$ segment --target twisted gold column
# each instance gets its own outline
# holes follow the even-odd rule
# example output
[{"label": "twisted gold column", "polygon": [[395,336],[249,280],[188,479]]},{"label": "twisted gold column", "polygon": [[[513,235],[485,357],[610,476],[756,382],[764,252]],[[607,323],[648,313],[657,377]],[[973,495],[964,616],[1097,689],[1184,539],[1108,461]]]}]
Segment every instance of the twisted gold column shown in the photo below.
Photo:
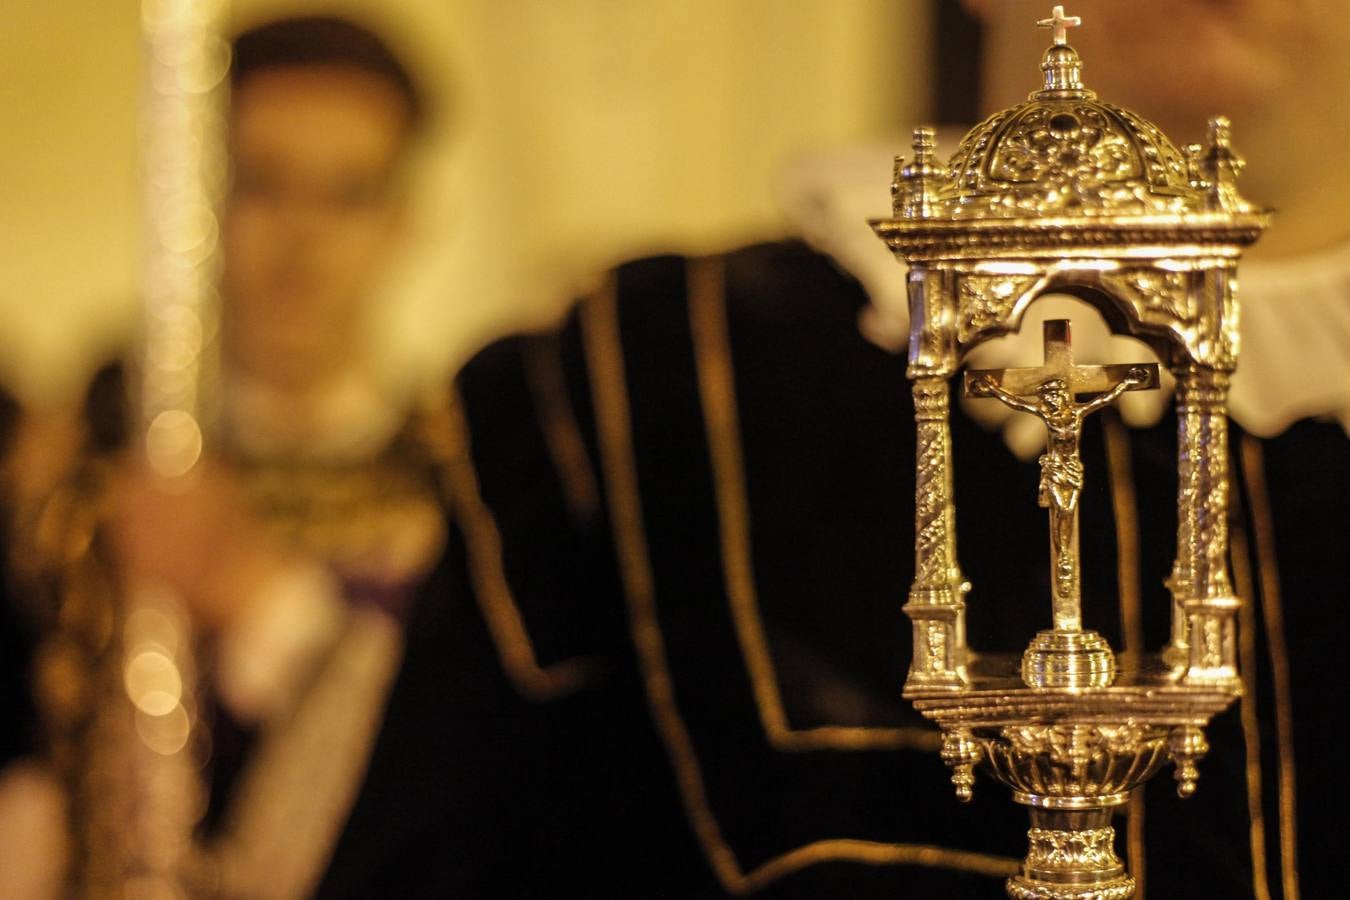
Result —
[{"label": "twisted gold column", "polygon": [[968,590],[956,558],[948,383],[944,377],[922,374],[914,379],[913,390],[917,437],[916,467],[915,578],[904,610],[912,621],[914,630],[914,652],[906,687],[961,687],[965,682],[965,612],[964,593]]},{"label": "twisted gold column", "polygon": [[1185,650],[1186,682],[1237,684],[1236,613],[1241,601],[1234,594],[1228,570],[1228,441],[1225,405],[1230,374],[1205,366],[1191,364],[1177,368],[1178,450],[1178,548],[1172,583],[1174,602],[1174,661],[1183,662],[1178,651]]}]

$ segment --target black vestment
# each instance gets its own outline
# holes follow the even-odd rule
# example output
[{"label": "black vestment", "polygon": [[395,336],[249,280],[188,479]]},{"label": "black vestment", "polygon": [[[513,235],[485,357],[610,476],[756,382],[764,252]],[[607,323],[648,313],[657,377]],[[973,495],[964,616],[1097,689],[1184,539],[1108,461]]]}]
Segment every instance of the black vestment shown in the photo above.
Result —
[{"label": "black vestment", "polygon": [[[855,326],[866,295],[854,280],[799,243],[754,246],[713,260],[651,259],[622,266],[607,289],[581,305],[553,335],[504,340],[482,352],[458,378],[486,498],[500,516],[510,571],[547,595],[530,573],[530,554],[581,520],[606,547],[576,563],[612,567],[653,726],[668,764],[658,783],[667,796],[675,783],[690,830],[700,837],[697,864],[718,872],[718,890],[766,896],[1001,896],[996,862],[1024,854],[1026,815],[991,778],[979,778],[972,806],[958,805],[932,744],[908,749],[821,747],[765,724],[764,672],[753,675],[756,639],[767,647],[789,732],[840,725],[913,730],[923,722],[899,697],[910,650],[909,626],[901,611],[912,573],[914,426],[904,361],[867,343]],[[1256,441],[1234,428],[1234,574],[1254,624],[1247,730],[1236,706],[1214,722],[1197,795],[1182,802],[1166,770],[1149,785],[1144,806],[1145,884],[1153,897],[1173,897],[1218,885],[1226,898],[1253,895],[1252,808],[1258,810],[1272,896],[1281,896],[1281,840],[1290,827],[1290,763],[1303,801],[1332,783],[1329,711],[1315,708],[1343,617],[1331,568],[1345,544],[1350,444],[1338,426],[1304,421],[1274,440]],[[1081,502],[1086,624],[1122,647],[1117,574],[1121,552],[1137,573],[1140,597],[1129,605],[1152,650],[1165,644],[1170,600],[1164,586],[1175,547],[1176,424],[1171,416],[1152,429],[1126,430],[1110,410],[1087,423],[1082,447],[1088,482]],[[968,617],[974,649],[1017,651],[1049,620],[1046,513],[1035,504],[1036,469],[1015,459],[1000,440],[957,412],[953,422],[960,562],[973,584]],[[1303,821],[1297,866],[1306,897],[1329,889],[1330,838]],[[539,513],[530,502],[542,468],[578,496],[591,481],[602,499],[592,510]],[[975,864],[956,853],[925,858],[879,849],[898,842],[989,854]],[[745,631],[747,582],[763,628]],[[735,395],[730,419],[717,384],[727,372]],[[1293,743],[1278,733],[1292,694]],[[649,896],[680,896],[653,878]],[[1126,821],[1117,817],[1118,842],[1128,857]],[[1288,666],[1292,681],[1276,690],[1275,670]],[[867,845],[815,844],[832,838],[872,842]],[[1134,540],[1121,534],[1134,516],[1140,525]],[[635,798],[654,786],[633,784]]]}]

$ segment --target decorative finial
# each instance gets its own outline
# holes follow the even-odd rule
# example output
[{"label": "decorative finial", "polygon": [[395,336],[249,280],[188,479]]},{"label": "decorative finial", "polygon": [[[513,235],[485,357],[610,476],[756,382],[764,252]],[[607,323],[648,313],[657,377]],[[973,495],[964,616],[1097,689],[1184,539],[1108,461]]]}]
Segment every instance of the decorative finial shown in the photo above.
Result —
[{"label": "decorative finial", "polygon": [[1074,16],[1065,16],[1063,5],[1056,5],[1052,11],[1052,17],[1038,21],[1037,26],[1043,28],[1050,28],[1054,29],[1053,41],[1056,46],[1067,46],[1067,29],[1071,27],[1078,27],[1082,25],[1082,17]]},{"label": "decorative finial", "polygon": [[1067,43],[1067,28],[1081,26],[1082,18],[1065,16],[1063,7],[1058,5],[1053,8],[1052,17],[1038,22],[1038,27],[1054,29],[1054,42],[1045,52],[1042,60],[1043,90],[1032,95],[1033,99],[1076,97],[1087,97],[1092,95],[1086,89],[1081,80],[1082,63],[1077,51]]},{"label": "decorative finial", "polygon": [[1233,148],[1231,141],[1231,123],[1226,117],[1216,116],[1209,120],[1209,140],[1199,160],[1203,177],[1207,184],[1208,204],[1211,210],[1229,212],[1245,212],[1251,210],[1251,205],[1239,195],[1236,184],[1239,175],[1245,163]]},{"label": "decorative finial", "polygon": [[1192,188],[1197,191],[1205,192],[1209,189],[1209,184],[1204,175],[1204,147],[1196,142],[1185,145],[1184,152],[1186,161],[1188,180]]},{"label": "decorative finial", "polygon": [[920,126],[914,129],[913,135],[912,146],[915,152],[915,161],[931,163],[933,158],[933,152],[936,146],[936,133],[934,128],[930,126]]},{"label": "decorative finial", "polygon": [[946,169],[935,159],[936,131],[932,126],[920,126],[913,131],[913,161],[908,165],[903,165],[903,158],[897,157],[897,173],[892,186],[894,202],[894,212],[897,217],[912,218],[925,218],[934,215],[933,202],[937,185],[947,174]]}]

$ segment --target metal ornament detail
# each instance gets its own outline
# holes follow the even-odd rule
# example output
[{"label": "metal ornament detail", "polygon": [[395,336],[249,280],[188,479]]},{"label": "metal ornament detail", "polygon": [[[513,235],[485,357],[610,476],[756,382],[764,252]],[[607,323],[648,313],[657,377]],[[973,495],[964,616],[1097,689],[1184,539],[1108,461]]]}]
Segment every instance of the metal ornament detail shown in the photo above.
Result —
[{"label": "metal ornament detail", "polygon": [[[1044,323],[1045,365],[1036,368],[968,371],[965,376],[966,396],[996,398],[1015,410],[1039,416],[1047,428],[1047,451],[1040,456],[1039,505],[1049,509],[1053,631],[1041,632],[1023,658],[1022,679],[1034,687],[1105,687],[1115,678],[1115,662],[1109,646],[1094,632],[1082,630],[1078,501],[1083,488],[1084,470],[1078,450],[1085,417],[1111,404],[1126,391],[1158,387],[1159,377],[1157,364],[1125,366],[1076,366],[1072,359],[1069,320],[1054,320]],[[1078,403],[1076,394],[1095,391],[1091,399]]]},{"label": "metal ornament detail", "polygon": [[1082,26],[1082,17],[1066,17],[1063,5],[1058,5],[1053,8],[1051,17],[1037,22],[1038,27],[1053,29],[1053,41],[1056,46],[1067,46],[1067,28]]},{"label": "metal ornament detail", "polygon": [[[1047,452],[1039,458],[1042,473],[1037,503],[1050,510],[1052,570],[1054,574],[1054,623],[1057,630],[1076,631],[1081,629],[1081,601],[1076,559],[1078,499],[1083,485],[1083,468],[1078,451],[1084,417],[1112,403],[1127,390],[1158,387],[1158,367],[1154,364],[1131,366],[1076,366],[1072,359],[1069,320],[1054,320],[1044,323],[1045,364],[1039,368],[967,371],[965,384],[967,396],[995,397],[1011,408],[1038,416],[1045,424],[1048,437]],[[1079,404],[1076,394],[1096,391],[1094,398]]]},{"label": "metal ornament detail", "polygon": [[[1268,215],[1241,198],[1235,183],[1241,167],[1227,119],[1211,119],[1208,144],[1179,150],[1147,119],[1098,99],[1082,82],[1083,62],[1068,41],[1068,29],[1083,24],[1058,6],[1040,25],[1054,32],[1041,64],[1041,86],[1017,107],[999,112],[970,131],[945,165],[937,156],[932,128],[916,128],[913,159],[895,161],[894,218],[871,223],[901,262],[907,264],[911,326],[909,365],[916,415],[916,574],[905,609],[913,624],[913,656],[904,696],[943,729],[942,753],[960,800],[971,799],[977,767],[989,773],[1030,809],[1029,854],[1007,893],[1026,900],[1101,900],[1134,896],[1134,882],[1113,849],[1112,811],[1170,761],[1183,797],[1195,791],[1199,761],[1208,750],[1203,728],[1238,696],[1236,598],[1228,573],[1226,388],[1238,357],[1237,259],[1268,225]],[[1017,331],[1030,303],[1050,292],[1072,294],[1097,308],[1113,330],[1144,342],[1178,380],[1178,525],[1175,563],[1167,582],[1173,598],[1171,642],[1157,652],[1121,657],[1082,620],[1078,506],[1085,477],[1078,444],[1084,419],[1129,391],[1158,387],[1158,364],[1082,365],[1073,360],[1068,321],[1046,322],[1043,366],[962,373],[966,396],[994,400],[1041,419],[1048,430],[1037,501],[1048,510],[1051,627],[1035,633],[1023,655],[976,654],[966,644],[966,582],[957,556],[949,402],[949,387],[968,352],[986,340]]]}]

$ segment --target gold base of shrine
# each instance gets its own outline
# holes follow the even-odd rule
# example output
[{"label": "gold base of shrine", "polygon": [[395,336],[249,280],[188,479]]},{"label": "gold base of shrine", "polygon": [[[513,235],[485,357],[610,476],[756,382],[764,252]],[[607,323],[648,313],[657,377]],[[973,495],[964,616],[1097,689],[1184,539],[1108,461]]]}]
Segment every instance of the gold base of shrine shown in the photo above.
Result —
[{"label": "gold base of shrine", "polygon": [[1129,900],[1134,897],[1136,888],[1133,879],[1126,876],[1122,881],[1106,885],[1059,885],[1033,881],[1017,876],[1008,881],[1006,887],[1008,896],[1014,900]]},{"label": "gold base of shrine", "polygon": [[1031,827],[1028,833],[1029,850],[1021,874],[1010,879],[1006,885],[1008,896],[1016,900],[1128,900],[1135,895],[1135,882],[1114,850],[1115,832],[1111,822],[1111,808],[1101,807],[1071,810],[1033,806],[1031,810]]},{"label": "gold base of shrine", "polygon": [[[1129,900],[1137,889],[1114,847],[1113,811],[1171,760],[1184,791],[1194,788],[1198,760],[1207,752],[1202,726],[1231,704],[1236,696],[1220,685],[1186,683],[1183,672],[1154,655],[1112,655],[1100,637],[1089,632],[1044,633],[1025,654],[989,654],[969,659],[967,687],[957,692],[907,687],[906,694],[924,716],[938,723],[944,734],[942,758],[951,767],[958,798],[971,798],[977,766],[1012,791],[1013,800],[1029,808],[1028,851],[1020,873],[1006,882],[1007,895],[1015,900]],[[1026,682],[1027,666],[1046,681],[1068,682],[1070,687],[1044,687]]]},{"label": "gold base of shrine", "polygon": [[1024,683],[1033,688],[1065,688],[1070,689],[1107,687],[1114,681],[1116,673],[1115,657],[1108,643],[1094,631],[1065,632],[1067,631],[1040,631],[1023,655],[1021,670]]}]

